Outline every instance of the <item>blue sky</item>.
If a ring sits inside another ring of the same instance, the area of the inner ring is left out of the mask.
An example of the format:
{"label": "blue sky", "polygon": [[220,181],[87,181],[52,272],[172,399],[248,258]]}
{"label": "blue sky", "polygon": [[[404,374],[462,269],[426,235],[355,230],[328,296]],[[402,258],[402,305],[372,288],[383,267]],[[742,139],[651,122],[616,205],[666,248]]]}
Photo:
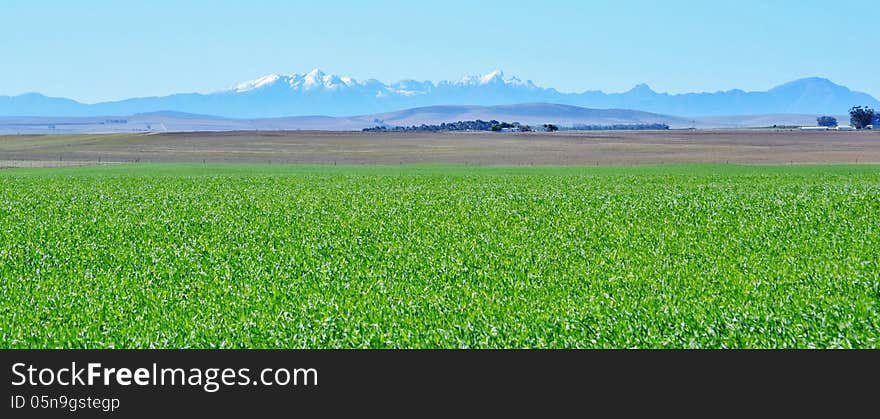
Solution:
{"label": "blue sky", "polygon": [[389,82],[410,78],[436,81],[503,69],[505,73],[564,91],[623,91],[642,81],[663,92],[713,91],[734,88],[759,91],[801,77],[820,76],[880,98],[880,47],[863,53],[850,39],[865,37],[880,38],[880,14],[859,13],[822,1],[579,1],[545,0],[539,2],[487,1],[280,1],[268,0],[230,1],[160,0],[132,2],[101,0],[54,1],[38,0],[1,0],[0,15],[0,96],[34,91],[88,102],[190,91],[210,92],[270,73],[304,73],[317,66],[330,73]]}

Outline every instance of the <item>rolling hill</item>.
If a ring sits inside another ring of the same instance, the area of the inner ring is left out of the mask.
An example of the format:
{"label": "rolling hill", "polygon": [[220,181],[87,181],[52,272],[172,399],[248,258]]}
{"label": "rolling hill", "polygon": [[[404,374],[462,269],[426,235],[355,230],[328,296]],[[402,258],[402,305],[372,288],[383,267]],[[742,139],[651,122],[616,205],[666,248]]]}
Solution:
{"label": "rolling hill", "polygon": [[129,116],[70,117],[0,117],[0,134],[78,133],[200,131],[293,130],[333,130],[340,131],[359,130],[379,125],[403,126],[472,120],[495,120],[536,125],[547,123],[569,126],[578,124],[593,125],[662,123],[674,128],[742,128],[778,125],[814,125],[816,115],[804,114],[776,114],[687,118],[621,109],[592,109],[567,105],[543,103],[490,106],[434,106],[408,109],[399,111],[349,117],[307,116],[276,118],[231,118],[166,111],[136,114]]}

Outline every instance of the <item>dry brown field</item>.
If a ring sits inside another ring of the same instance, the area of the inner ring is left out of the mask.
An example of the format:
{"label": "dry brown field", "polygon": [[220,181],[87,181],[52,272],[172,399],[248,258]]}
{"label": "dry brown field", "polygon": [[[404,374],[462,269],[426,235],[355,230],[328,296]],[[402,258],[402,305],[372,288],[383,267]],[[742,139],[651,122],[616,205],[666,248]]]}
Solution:
{"label": "dry brown field", "polygon": [[49,166],[133,162],[171,162],[309,164],[367,164],[455,163],[478,165],[617,165],[695,163],[777,164],[852,163],[880,163],[880,132],[806,132],[786,130],[671,130],[667,131],[632,131],[521,133],[454,132],[444,133],[383,133],[304,131],[271,132],[267,131],[139,134],[0,136],[0,166]]}

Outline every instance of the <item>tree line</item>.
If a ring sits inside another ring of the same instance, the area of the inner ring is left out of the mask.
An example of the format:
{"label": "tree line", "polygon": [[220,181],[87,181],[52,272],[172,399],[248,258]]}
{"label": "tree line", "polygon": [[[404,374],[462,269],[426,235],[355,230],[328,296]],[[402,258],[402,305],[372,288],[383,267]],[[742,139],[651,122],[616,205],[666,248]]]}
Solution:
{"label": "tree line", "polygon": [[412,125],[408,126],[391,126],[381,125],[363,129],[364,132],[432,132],[455,131],[488,131],[499,132],[503,131],[524,132],[553,132],[561,130],[586,130],[590,131],[599,130],[669,130],[669,126],[665,124],[625,124],[603,125],[592,125],[578,124],[566,127],[561,127],[555,124],[544,124],[538,127],[534,127],[516,122],[501,122],[494,120],[487,121],[479,120],[472,121],[460,121],[449,123]]}
{"label": "tree line", "polygon": [[[849,110],[850,118],[850,124],[852,127],[860,130],[865,129],[876,128],[880,123],[880,114],[873,109],[867,106],[855,106]],[[838,127],[838,121],[836,118],[829,116],[821,116],[817,118],[817,125],[823,127]]]}
{"label": "tree line", "polygon": [[671,128],[668,124],[655,123],[649,124],[623,124],[601,125],[592,125],[576,124],[570,127],[563,128],[563,130],[591,131],[595,131],[602,130],[600,131],[617,130],[667,130]]}
{"label": "tree line", "polygon": [[551,132],[559,130],[558,126],[551,124],[545,124],[538,128],[534,128],[529,125],[521,124],[518,122],[502,122],[495,120],[486,121],[480,120],[475,120],[471,121],[459,121],[450,123],[432,124],[426,124],[406,126],[387,126],[383,125],[362,129],[366,132],[429,132],[452,131],[493,131],[498,132],[507,130],[508,131],[522,132],[543,131]]}
{"label": "tree line", "polygon": [[530,127],[522,125],[517,122],[511,123],[501,122],[494,120],[489,121],[477,120],[471,121],[459,121],[450,123],[432,124],[426,124],[406,126],[379,126],[363,129],[363,131],[370,132],[427,132],[450,131],[499,131],[505,128],[516,128],[519,130],[531,130]]}

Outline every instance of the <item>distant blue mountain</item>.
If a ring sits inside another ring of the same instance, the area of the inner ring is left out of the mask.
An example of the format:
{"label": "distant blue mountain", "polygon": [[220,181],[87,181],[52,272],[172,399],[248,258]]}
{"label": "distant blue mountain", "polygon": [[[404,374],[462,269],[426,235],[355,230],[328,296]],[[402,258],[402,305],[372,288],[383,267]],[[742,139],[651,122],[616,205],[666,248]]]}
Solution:
{"label": "distant blue mountain", "polygon": [[470,76],[457,81],[434,82],[409,80],[388,84],[375,80],[359,81],[351,78],[326,74],[317,69],[308,73],[288,75],[270,75],[213,93],[189,93],[158,97],[137,98],[94,104],[84,104],[68,99],[48,97],[34,93],[17,96],[0,96],[0,116],[82,116],[127,115],[150,112],[170,111],[238,118],[261,118],[322,115],[329,116],[365,115],[418,107],[441,105],[480,105],[487,106],[542,102],[600,109],[628,109],[661,114],[692,117],[703,116],[771,114],[845,114],[851,106],[864,105],[880,108],[880,101],[867,94],[853,91],[823,78],[809,78],[793,81],[764,92],[750,92],[735,90],[706,93],[669,94],[656,92],[642,83],[627,92],[607,94],[597,90],[580,93],[564,93],[512,77],[505,77],[502,71],[495,71],[482,76]]}

